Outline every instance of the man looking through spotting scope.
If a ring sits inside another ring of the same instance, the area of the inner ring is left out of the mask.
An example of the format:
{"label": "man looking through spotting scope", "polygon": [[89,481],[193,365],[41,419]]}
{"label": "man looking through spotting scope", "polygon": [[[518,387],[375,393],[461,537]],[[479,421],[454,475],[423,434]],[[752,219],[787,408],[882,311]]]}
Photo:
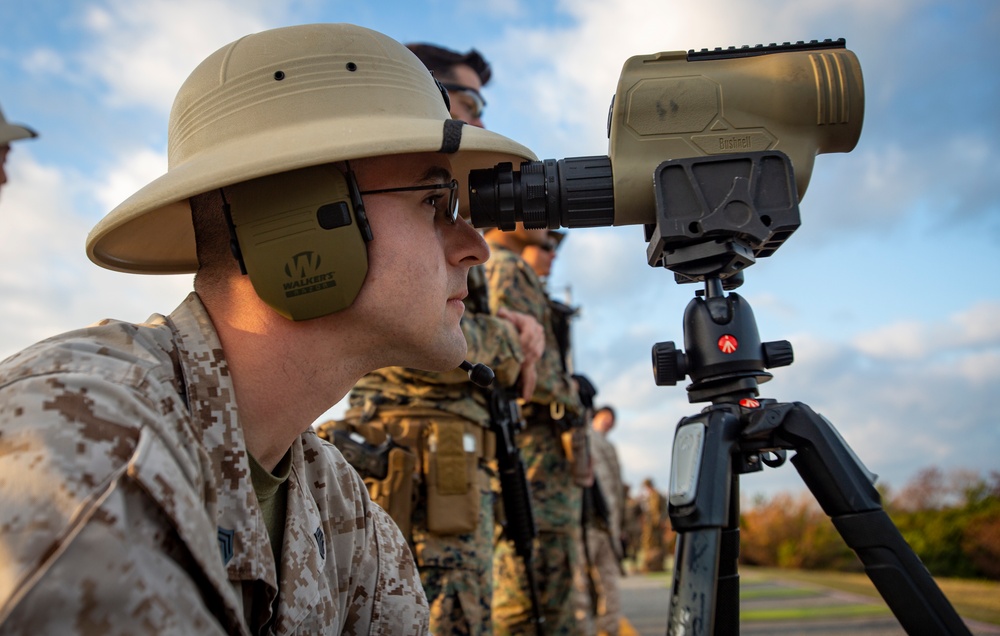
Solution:
{"label": "man looking through spotting scope", "polygon": [[[581,511],[581,488],[577,480],[581,469],[586,473],[588,460],[580,445],[571,443],[583,434],[582,423],[583,410],[576,383],[565,367],[553,326],[552,308],[542,282],[521,255],[527,245],[543,245],[549,238],[547,230],[527,230],[520,223],[514,231],[489,230],[485,235],[492,251],[486,269],[489,284],[491,309],[520,311],[534,316],[545,328],[545,350],[537,365],[538,376],[535,388],[523,408],[526,428],[517,438],[526,468],[532,508],[537,531],[532,568],[538,585],[547,635],[575,634],[573,572],[578,556],[574,536],[579,530]],[[499,635],[533,633],[531,600],[523,563],[517,558],[511,540],[500,537],[494,559],[494,632]]]}
{"label": "man looking through spotting scope", "polygon": [[113,210],[88,235],[87,255],[104,268],[137,273],[196,273],[193,291],[170,316],[154,315],[143,325],[109,320],[37,343],[0,364],[0,434],[6,449],[0,473],[0,622],[8,633],[421,634],[427,631],[428,608],[408,547],[393,521],[369,499],[364,483],[333,446],[319,439],[309,426],[366,373],[385,366],[402,365],[442,372],[461,364],[467,349],[461,327],[468,270],[489,256],[483,238],[457,215],[467,171],[503,157],[530,158],[531,151],[499,135],[451,120],[444,91],[410,50],[378,32],[347,24],[312,24],[251,34],[218,50],[197,67],[178,91],[168,127],[168,171]]}
{"label": "man looking through spotting scope", "polygon": [[[352,431],[376,446],[389,440],[409,452],[412,460],[390,468],[386,475],[371,476],[362,472],[376,501],[383,501],[411,544],[430,609],[430,633],[482,635],[491,634],[492,566],[496,475],[491,467],[496,442],[490,428],[490,413],[484,391],[472,383],[466,372],[433,373],[405,367],[387,367],[365,375],[350,393],[350,407],[343,422],[331,421],[319,426],[319,436],[346,445],[343,435]],[[533,390],[535,361],[540,357],[545,343],[542,328],[532,316],[512,311],[491,316],[482,264],[469,269],[466,311],[460,323],[468,345],[467,359],[492,367],[498,386],[511,388],[520,377],[524,392]],[[447,88],[460,77],[466,84],[480,87],[490,80],[490,67],[475,50],[462,54],[428,44],[407,45]],[[480,110],[472,118],[468,107],[454,89],[449,90],[452,117],[481,127]]]}

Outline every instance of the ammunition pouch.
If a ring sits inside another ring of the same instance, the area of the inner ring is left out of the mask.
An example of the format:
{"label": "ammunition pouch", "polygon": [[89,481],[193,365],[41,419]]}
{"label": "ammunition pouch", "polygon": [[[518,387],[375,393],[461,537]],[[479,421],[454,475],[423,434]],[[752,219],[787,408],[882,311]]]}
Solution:
{"label": "ammunition pouch", "polygon": [[368,477],[364,480],[372,500],[381,507],[393,518],[405,537],[409,537],[411,533],[411,520],[414,503],[414,472],[416,464],[416,456],[408,450],[396,447],[390,450],[388,457],[388,470],[386,478],[380,480]]}
{"label": "ammunition pouch", "polygon": [[593,481],[592,469],[587,432],[585,428],[577,426],[564,430],[561,434],[561,440],[564,453],[571,466],[572,477],[575,484],[582,487],[589,487]]}
{"label": "ammunition pouch", "polygon": [[581,416],[566,412],[562,404],[553,402],[547,405],[535,403],[528,404],[524,410],[526,421],[533,425],[544,424],[550,426],[553,432],[559,437],[564,456],[570,464],[573,482],[583,488],[592,484],[592,464],[590,456],[588,435],[584,420]]}
{"label": "ammunition pouch", "polygon": [[[399,505],[390,514],[409,540],[414,506],[422,505],[428,532],[439,535],[455,535],[473,532],[477,528],[481,502],[479,464],[493,459],[495,452],[494,434],[475,423],[455,415],[429,408],[380,407],[366,422],[351,417],[354,413],[348,412],[348,418],[355,421],[354,428],[373,441],[388,436],[409,450],[406,464],[400,459],[399,470],[408,472],[409,480],[392,473],[379,482],[365,480],[374,501],[377,495]],[[407,502],[405,527],[397,515],[403,514],[403,499]],[[404,482],[410,486],[411,490],[408,494]],[[418,483],[418,491],[412,489],[414,483]]]}
{"label": "ammunition pouch", "polygon": [[[411,535],[411,521],[416,492],[415,486],[417,455],[404,446],[394,445],[387,452],[384,476],[373,476],[361,467],[352,463],[363,479],[372,501],[388,513],[406,537]],[[326,422],[317,431],[320,436],[337,445],[337,432],[353,433],[362,436],[367,443],[376,447],[384,443],[387,438],[384,431],[356,424],[352,419]],[[351,457],[347,452],[344,457]]]}

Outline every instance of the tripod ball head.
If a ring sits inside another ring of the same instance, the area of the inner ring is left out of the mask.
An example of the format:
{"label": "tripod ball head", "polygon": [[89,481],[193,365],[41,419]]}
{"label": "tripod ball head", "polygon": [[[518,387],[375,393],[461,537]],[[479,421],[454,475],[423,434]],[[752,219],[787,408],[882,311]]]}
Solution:
{"label": "tripod ball head", "polygon": [[705,297],[696,297],[689,302],[684,314],[685,351],[678,350],[673,342],[662,342],[654,345],[652,351],[654,379],[658,386],[673,386],[689,375],[693,381],[687,389],[690,402],[721,401],[735,401],[745,397],[755,397],[758,393],[758,385],[771,379],[772,375],[764,369],[790,365],[794,359],[792,346],[787,340],[761,342],[752,308],[741,296],[735,293],[725,294],[720,278],[706,279]]}
{"label": "tripod ball head", "polygon": [[657,386],[673,386],[684,379],[687,374],[687,358],[683,351],[677,349],[674,342],[662,342],[652,345],[652,357],[654,380]]}

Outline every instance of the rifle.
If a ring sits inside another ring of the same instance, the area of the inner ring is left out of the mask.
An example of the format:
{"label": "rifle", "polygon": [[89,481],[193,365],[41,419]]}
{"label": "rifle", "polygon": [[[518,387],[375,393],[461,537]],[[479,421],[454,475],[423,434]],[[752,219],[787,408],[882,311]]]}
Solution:
{"label": "rifle", "polygon": [[531,598],[533,618],[538,636],[544,635],[544,617],[541,611],[538,588],[533,571],[533,541],[538,533],[534,522],[524,464],[516,443],[516,433],[524,426],[516,400],[511,399],[503,389],[495,387],[489,393],[491,420],[490,428],[496,435],[497,459],[505,518],[504,533],[511,539],[516,554],[523,562]]}
{"label": "rifle", "polygon": [[[525,426],[517,402],[502,388],[493,384],[492,371],[487,377],[476,368],[482,366],[464,362],[459,366],[469,373],[470,380],[485,391],[490,410],[490,429],[496,436],[496,454],[505,520],[503,531],[512,541],[515,553],[523,562],[532,606],[532,612],[537,636],[544,636],[544,617],[541,610],[538,587],[533,570],[533,541],[537,536],[524,464],[516,440],[516,433]],[[483,266],[479,265],[470,269],[468,277],[468,295],[464,302],[471,313],[491,314],[488,299],[488,288]]]}
{"label": "rifle", "polygon": [[416,463],[416,455],[389,436],[381,444],[375,445],[369,442],[360,434],[332,426],[322,425],[319,431],[320,435],[334,444],[348,462],[363,479],[372,500],[387,512],[409,541],[411,534],[411,522],[414,484],[413,475]]}
{"label": "rifle", "polygon": [[338,448],[345,459],[363,478],[382,480],[387,477],[389,469],[389,452],[394,448],[404,448],[398,444],[390,437],[377,446],[366,441],[361,435],[342,430],[334,430],[332,433],[333,437],[330,441]]}

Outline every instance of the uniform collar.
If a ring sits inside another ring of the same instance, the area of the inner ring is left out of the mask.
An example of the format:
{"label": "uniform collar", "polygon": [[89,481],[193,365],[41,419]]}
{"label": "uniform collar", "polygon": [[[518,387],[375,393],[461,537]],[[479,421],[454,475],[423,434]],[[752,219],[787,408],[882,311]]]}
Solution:
{"label": "uniform collar", "polygon": [[230,580],[264,580],[276,586],[273,563],[266,527],[253,489],[245,440],[239,421],[232,378],[218,336],[207,311],[197,294],[192,292],[169,317],[174,333],[193,429],[202,431],[202,444],[208,455],[208,462],[215,478],[215,493],[206,493],[208,509],[214,509],[220,536],[232,542],[230,556],[223,552]]}

